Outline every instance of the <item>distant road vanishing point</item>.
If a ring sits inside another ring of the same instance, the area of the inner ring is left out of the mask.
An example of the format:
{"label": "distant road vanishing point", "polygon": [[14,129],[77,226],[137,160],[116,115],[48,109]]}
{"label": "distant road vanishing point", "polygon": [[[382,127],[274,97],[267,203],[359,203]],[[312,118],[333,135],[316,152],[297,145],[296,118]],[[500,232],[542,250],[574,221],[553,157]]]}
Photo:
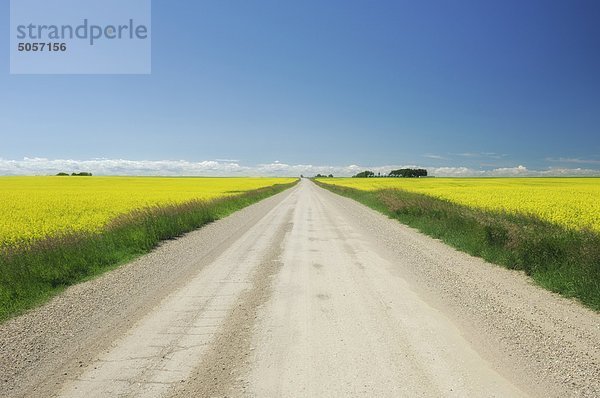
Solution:
{"label": "distant road vanishing point", "polygon": [[600,315],[532,284],[524,274],[499,267],[459,252],[356,203],[303,180],[297,186],[178,239],[164,243],[153,252],[96,279],[72,287],[42,307],[0,325],[0,397],[400,397],[407,396],[440,397],[600,396]]}

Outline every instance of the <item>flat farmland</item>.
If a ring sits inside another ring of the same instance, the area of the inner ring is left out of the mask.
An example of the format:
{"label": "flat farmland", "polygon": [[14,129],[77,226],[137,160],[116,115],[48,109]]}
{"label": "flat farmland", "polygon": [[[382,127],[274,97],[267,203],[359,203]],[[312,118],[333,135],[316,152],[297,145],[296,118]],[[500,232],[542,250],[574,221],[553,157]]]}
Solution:
{"label": "flat farmland", "polygon": [[[0,395],[10,397],[216,397],[384,397],[415,396],[598,397],[600,393],[600,328],[600,314],[533,284],[528,276],[469,256],[346,197],[335,195],[304,178],[299,184],[187,234],[161,243],[151,252],[109,272],[69,288],[44,305],[0,324],[0,381]],[[383,190],[354,196],[360,200],[377,199],[392,206],[410,205],[423,221],[431,217],[423,208],[430,204],[434,221],[454,216],[453,208],[443,208],[436,198],[403,196],[401,191]],[[480,229],[471,216],[480,217],[493,233],[495,224],[482,213],[469,213],[459,206],[462,222],[475,232]],[[535,237],[547,239],[546,230],[534,224]],[[576,259],[581,262],[585,252],[578,249]],[[117,235],[119,242],[129,234]]]}
{"label": "flat farmland", "polygon": [[70,286],[103,273],[154,249],[162,241],[175,238],[292,186],[296,180],[291,178],[214,178],[88,177],[69,176],[65,177],[0,177],[0,321],[16,315],[41,303]]}
{"label": "flat farmland", "polygon": [[423,194],[473,208],[531,216],[573,229],[589,229],[600,233],[600,178],[422,178],[416,179],[394,178],[338,178],[319,180],[326,184],[368,191],[395,189]]}
{"label": "flat farmland", "polygon": [[194,201],[204,201],[235,196],[249,191],[292,182],[291,178],[174,178],[148,177],[1,177],[0,182],[0,246],[6,249],[26,245],[41,239],[80,232],[99,232],[113,219],[138,210],[181,204]]}
{"label": "flat farmland", "polygon": [[341,178],[326,178],[317,180],[318,184],[332,191],[355,199],[460,250],[511,269],[523,270],[541,286],[569,297],[576,297],[592,308],[600,309],[600,200],[600,178]]}

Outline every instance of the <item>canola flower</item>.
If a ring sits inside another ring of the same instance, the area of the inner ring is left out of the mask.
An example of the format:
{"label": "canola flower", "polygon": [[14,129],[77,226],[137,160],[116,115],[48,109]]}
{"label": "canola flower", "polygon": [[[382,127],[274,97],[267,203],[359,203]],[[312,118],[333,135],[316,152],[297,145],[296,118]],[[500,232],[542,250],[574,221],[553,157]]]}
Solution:
{"label": "canola flower", "polygon": [[0,247],[11,247],[23,245],[44,238],[67,233],[80,232],[100,232],[105,225],[118,216],[139,209],[155,206],[184,203],[194,200],[207,200],[240,194],[244,192],[274,185],[293,182],[294,178],[173,178],[151,177],[0,177]]}
{"label": "canola flower", "polygon": [[370,191],[385,189],[397,189],[424,194],[474,208],[533,216],[571,229],[587,229],[600,232],[600,178],[429,178],[413,179],[391,178],[337,178],[335,179],[320,179],[323,183]]}

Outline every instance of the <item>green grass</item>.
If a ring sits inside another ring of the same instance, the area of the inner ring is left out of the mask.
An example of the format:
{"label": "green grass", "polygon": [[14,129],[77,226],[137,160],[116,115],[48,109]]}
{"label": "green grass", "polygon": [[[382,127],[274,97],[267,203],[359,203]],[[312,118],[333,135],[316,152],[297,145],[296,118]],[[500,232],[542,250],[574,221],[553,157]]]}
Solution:
{"label": "green grass", "polygon": [[238,196],[208,201],[199,201],[142,210],[125,215],[115,220],[100,234],[75,234],[52,238],[39,242],[26,250],[0,253],[0,322],[19,314],[46,301],[69,286],[94,277],[125,263],[150,251],[158,245],[160,241],[177,237],[291,187],[297,183],[282,184],[247,192]]}
{"label": "green grass", "polygon": [[577,298],[585,305],[595,310],[600,310],[600,235],[592,231],[572,230],[532,217],[474,209],[425,195],[398,190],[362,191],[354,189],[323,184],[315,181],[321,186],[331,191],[356,200],[364,204],[465,252],[511,269],[522,270],[541,286],[565,296]]}

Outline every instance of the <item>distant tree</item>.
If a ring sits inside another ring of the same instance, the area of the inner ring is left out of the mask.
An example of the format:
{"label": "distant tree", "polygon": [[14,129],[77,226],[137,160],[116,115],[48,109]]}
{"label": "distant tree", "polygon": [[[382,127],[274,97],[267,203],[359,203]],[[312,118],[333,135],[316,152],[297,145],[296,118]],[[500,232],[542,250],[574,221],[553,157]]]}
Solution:
{"label": "distant tree", "polygon": [[427,170],[423,169],[416,169],[406,168],[404,169],[393,170],[389,173],[389,177],[415,178],[422,177],[426,177],[428,174]]}
{"label": "distant tree", "polygon": [[374,172],[370,171],[363,171],[353,176],[353,178],[370,178],[375,176]]}
{"label": "distant tree", "polygon": [[328,177],[330,178],[334,178],[335,177],[331,174],[330,173]]}
{"label": "distant tree", "polygon": [[71,176],[92,176],[92,173],[86,172],[82,172],[78,173],[72,173]]}
{"label": "distant tree", "polygon": [[69,174],[67,173],[61,172],[57,174],[55,175],[57,176],[69,176]]}
{"label": "distant tree", "polygon": [[301,174],[300,178],[304,178],[305,177]]}

